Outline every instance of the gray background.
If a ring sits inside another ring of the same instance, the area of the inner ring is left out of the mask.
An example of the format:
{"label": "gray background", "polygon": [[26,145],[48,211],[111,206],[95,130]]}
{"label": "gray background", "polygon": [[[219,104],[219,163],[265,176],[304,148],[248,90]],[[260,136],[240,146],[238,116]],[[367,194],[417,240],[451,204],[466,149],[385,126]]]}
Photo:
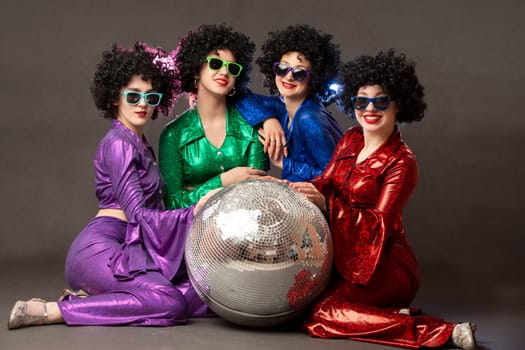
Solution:
{"label": "gray background", "polygon": [[[0,104],[3,110],[0,137],[2,167],[0,184],[2,192],[0,261],[4,263],[1,274],[10,274],[10,267],[23,261],[38,264],[62,262],[72,240],[95,213],[97,206],[94,190],[92,159],[98,143],[110,124],[101,118],[93,105],[88,89],[96,63],[100,60],[101,52],[115,42],[128,46],[138,40],[172,49],[181,35],[201,24],[225,22],[250,36],[260,47],[268,31],[284,28],[288,24],[307,23],[333,35],[335,41],[341,44],[343,61],[393,47],[415,60],[420,79],[425,86],[429,108],[424,121],[402,127],[404,138],[417,155],[420,166],[420,183],[405,211],[405,228],[422,266],[424,284],[448,282],[449,286],[468,285],[470,289],[451,291],[484,298],[488,303],[497,298],[518,301],[524,296],[523,223],[525,165],[523,161],[525,123],[523,86],[525,57],[523,13],[525,9],[522,1],[503,0],[492,2],[447,0],[441,1],[239,1],[232,0],[210,1],[165,0],[161,1],[47,1],[3,0],[0,11]],[[160,130],[171,118],[159,118],[148,126],[146,134],[156,148]],[[254,69],[251,88],[263,93],[260,74]],[[345,130],[352,124],[346,117],[332,108]],[[182,100],[175,111],[179,112],[187,106]]]}

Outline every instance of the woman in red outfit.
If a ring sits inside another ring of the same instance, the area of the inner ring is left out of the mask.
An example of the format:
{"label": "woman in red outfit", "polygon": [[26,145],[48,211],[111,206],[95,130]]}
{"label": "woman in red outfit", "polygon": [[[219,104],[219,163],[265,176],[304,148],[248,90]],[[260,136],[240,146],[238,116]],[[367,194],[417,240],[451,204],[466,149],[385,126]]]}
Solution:
{"label": "woman in red outfit", "polygon": [[310,183],[290,183],[292,187],[303,193],[327,215],[333,235],[335,267],[331,285],[314,306],[306,323],[306,329],[313,336],[325,338],[346,338],[413,349],[421,347],[438,347],[448,342],[465,349],[475,349],[474,325],[469,323],[451,323],[439,318],[411,313],[408,307],[416,294],[419,282],[419,270],[415,255],[408,242],[402,224],[402,210],[418,181],[418,170],[415,156],[402,140],[397,123],[422,120],[426,107],[423,90],[418,80],[412,62],[391,50],[374,56],[362,56],[344,65],[341,77],[345,85],[341,98],[344,111],[356,119],[359,125],[349,129],[340,141],[329,164],[322,174]]}

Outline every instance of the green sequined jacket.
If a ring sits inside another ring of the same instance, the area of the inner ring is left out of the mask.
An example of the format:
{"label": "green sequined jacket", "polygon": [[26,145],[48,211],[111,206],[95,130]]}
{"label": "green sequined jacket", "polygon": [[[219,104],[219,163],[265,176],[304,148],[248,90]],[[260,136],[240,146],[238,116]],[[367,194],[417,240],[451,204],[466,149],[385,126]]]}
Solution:
{"label": "green sequined jacket", "polygon": [[239,166],[252,166],[257,169],[268,170],[268,161],[261,144],[258,140],[258,133],[245,120],[234,106],[227,106],[226,137],[221,147],[217,148],[209,142],[205,135],[196,106],[185,112],[178,118],[166,125],[160,134],[159,155],[159,163],[165,184],[165,192],[164,201],[167,209],[171,209],[188,207],[195,203],[210,190],[223,186],[219,175],[224,172]]}

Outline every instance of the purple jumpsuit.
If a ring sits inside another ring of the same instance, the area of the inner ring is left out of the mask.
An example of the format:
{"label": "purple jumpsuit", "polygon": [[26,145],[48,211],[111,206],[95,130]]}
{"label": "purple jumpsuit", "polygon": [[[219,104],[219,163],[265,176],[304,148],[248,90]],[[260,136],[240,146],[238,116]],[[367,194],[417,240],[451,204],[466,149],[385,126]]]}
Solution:
{"label": "purple jumpsuit", "polygon": [[125,212],[128,222],[109,216],[96,217],[84,228],[71,245],[66,260],[66,278],[72,289],[83,289],[91,295],[87,298],[71,297],[57,304],[67,325],[112,325],[167,326],[185,323],[188,317],[203,317],[213,315],[196,294],[188,279],[183,259],[184,245],[186,235],[193,218],[193,207],[168,211],[163,209],[162,179],[151,147],[145,138],[141,138],[117,120],[113,120],[111,128],[99,145],[94,162],[96,175],[96,192],[99,202],[99,208],[121,209]]}

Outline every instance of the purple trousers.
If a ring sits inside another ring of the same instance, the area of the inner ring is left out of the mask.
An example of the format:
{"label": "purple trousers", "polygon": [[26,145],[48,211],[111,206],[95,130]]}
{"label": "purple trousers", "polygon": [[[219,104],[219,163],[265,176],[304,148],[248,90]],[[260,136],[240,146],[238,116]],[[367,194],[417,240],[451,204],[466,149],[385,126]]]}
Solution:
{"label": "purple trousers", "polygon": [[119,219],[110,217],[97,217],[90,222],[72,243],[66,259],[66,278],[71,288],[85,290],[90,296],[85,298],[71,297],[58,303],[66,324],[71,325],[124,325],[147,326],[170,326],[185,323],[189,317],[210,317],[214,315],[197,295],[189,281],[183,263],[175,279],[170,281],[158,271],[146,271],[129,280],[117,280],[108,266],[109,260],[124,241],[127,223]]}

